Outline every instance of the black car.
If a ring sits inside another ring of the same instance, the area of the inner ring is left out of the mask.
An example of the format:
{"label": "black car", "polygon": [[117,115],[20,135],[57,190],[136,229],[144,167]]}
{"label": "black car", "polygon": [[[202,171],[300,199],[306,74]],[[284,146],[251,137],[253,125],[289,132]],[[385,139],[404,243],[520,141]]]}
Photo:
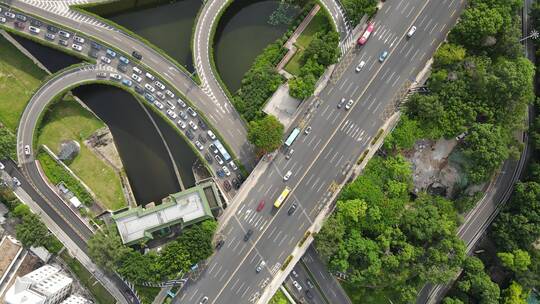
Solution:
{"label": "black car", "polygon": [[244,180],[243,176],[241,174],[237,174],[236,177],[241,184]]}
{"label": "black car", "polygon": [[223,246],[223,245],[225,241],[224,240],[220,240],[220,242],[219,240],[215,247],[217,251],[218,250]]}
{"label": "black car", "polygon": [[204,130],[208,129],[207,128],[207,125],[205,123],[202,119],[199,119],[198,122],[199,127]]}
{"label": "black car", "polygon": [[133,57],[138,60],[142,60],[142,55],[136,51],[133,51],[132,54]]}
{"label": "black car", "polygon": [[188,129],[186,132],[186,137],[187,135],[188,139],[193,140],[194,138],[194,134]]}
{"label": "black car", "polygon": [[35,27],[39,27],[38,28],[42,26],[43,24],[42,22],[38,20],[32,19],[30,22],[31,25]]}
{"label": "black car", "polygon": [[204,156],[206,160],[207,160],[209,164],[212,164],[213,162],[213,158],[211,154],[207,152]]}
{"label": "black car", "polygon": [[25,27],[25,23],[24,23],[20,21],[15,21],[15,23],[14,23],[16,27],[20,29],[24,29]]}
{"label": "black car", "polygon": [[199,134],[198,139],[200,142],[204,144],[208,142],[207,141],[206,137],[201,135],[202,134]]}
{"label": "black car", "polygon": [[127,69],[126,65],[121,64],[120,63],[117,67],[118,70],[124,73],[128,72],[127,71]]}
{"label": "black car", "polygon": [[101,45],[93,41],[91,41],[91,48],[98,50],[101,50]]}
{"label": "black car", "polygon": [[21,14],[17,14],[16,17],[16,19],[20,21],[25,22],[27,21],[27,17],[26,16]]}
{"label": "black car", "polygon": [[290,208],[289,208],[287,212],[289,214],[287,215],[292,215],[295,211],[297,207],[297,203],[293,203]]}
{"label": "black car", "polygon": [[57,33],[59,31],[58,28],[55,27],[51,25],[48,25],[47,28],[48,31],[53,33]]}
{"label": "black car", "polygon": [[144,88],[141,86],[140,85],[136,85],[134,88],[137,93],[142,94],[144,93]]}
{"label": "black car", "polygon": [[244,241],[248,241],[253,233],[253,230],[251,229],[249,229],[245,235],[244,237]]}
{"label": "black car", "polygon": [[98,52],[95,50],[90,50],[90,52],[88,53],[90,57],[97,59],[98,57]]}
{"label": "black car", "polygon": [[233,178],[232,181],[232,182],[234,189],[239,189],[241,185],[241,184],[237,178]]}
{"label": "black car", "polygon": [[229,192],[231,189],[231,185],[229,181],[227,180],[225,180],[223,186],[224,184],[225,191]]}
{"label": "black car", "polygon": [[307,298],[309,299],[313,299],[314,297],[311,291],[310,290],[306,290],[306,291],[305,293]]}

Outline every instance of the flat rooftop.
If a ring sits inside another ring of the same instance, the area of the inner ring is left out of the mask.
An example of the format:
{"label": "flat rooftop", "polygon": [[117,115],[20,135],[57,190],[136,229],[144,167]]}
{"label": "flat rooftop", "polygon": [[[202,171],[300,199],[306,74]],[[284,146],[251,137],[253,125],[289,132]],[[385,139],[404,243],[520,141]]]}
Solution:
{"label": "flat rooftop", "polygon": [[21,244],[18,244],[16,240],[8,236],[5,237],[0,240],[0,279],[4,277],[5,274],[9,269],[12,264],[13,260],[17,257],[17,255],[22,248]]}
{"label": "flat rooftop", "polygon": [[204,183],[181,192],[170,195],[164,199],[161,204],[153,207],[145,208],[140,206],[114,215],[112,217],[116,223],[119,233],[124,244],[132,244],[145,239],[152,239],[152,232],[177,224],[188,225],[207,219],[213,218],[206,194],[204,188],[209,186],[215,188],[214,183]]}

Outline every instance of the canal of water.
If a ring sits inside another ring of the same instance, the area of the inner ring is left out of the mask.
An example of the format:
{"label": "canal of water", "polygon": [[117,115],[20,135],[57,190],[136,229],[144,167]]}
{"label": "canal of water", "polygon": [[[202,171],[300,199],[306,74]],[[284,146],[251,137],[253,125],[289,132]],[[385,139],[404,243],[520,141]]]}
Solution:
{"label": "canal of water", "polygon": [[223,81],[231,92],[237,91],[240,86],[243,75],[248,71],[254,60],[262,51],[267,45],[273,42],[284,34],[288,28],[288,25],[270,25],[268,22],[270,16],[276,9],[279,5],[279,1],[271,0],[258,1],[248,0],[239,0],[233,2],[223,15],[219,23],[214,40],[214,53],[216,66]]}
{"label": "canal of water", "polygon": [[[214,40],[214,53],[217,68],[222,79],[231,92],[235,92],[239,87],[243,76],[247,71],[255,58],[267,45],[283,35],[288,28],[287,24],[274,26],[268,23],[269,17],[276,9],[280,2],[276,0],[234,0],[226,10],[219,22]],[[184,0],[171,3],[164,3],[160,0],[141,1],[150,4],[139,5],[137,1],[129,0],[117,1],[90,8],[92,12],[109,19],[129,29],[143,37],[165,51],[180,63],[186,66],[189,71],[193,71],[192,55],[190,47],[192,36],[192,29],[195,24],[195,19],[202,2],[198,0]],[[293,15],[298,11],[292,8],[288,13]]]}
{"label": "canal of water", "polygon": [[[106,123],[112,133],[135,197],[138,203],[143,205],[153,201],[158,203],[167,195],[181,190],[179,183],[174,172],[170,158],[156,128],[149,118],[153,118],[166,141],[170,149],[185,187],[188,188],[194,185],[194,179],[191,168],[196,156],[181,136],[159,116],[148,110],[150,116],[143,109],[136,98],[124,90],[110,86],[93,84],[79,87],[74,90],[75,95],[81,99],[98,117]],[[81,61],[77,59],[59,51],[38,44],[20,37],[14,37],[22,44],[52,72]]]}

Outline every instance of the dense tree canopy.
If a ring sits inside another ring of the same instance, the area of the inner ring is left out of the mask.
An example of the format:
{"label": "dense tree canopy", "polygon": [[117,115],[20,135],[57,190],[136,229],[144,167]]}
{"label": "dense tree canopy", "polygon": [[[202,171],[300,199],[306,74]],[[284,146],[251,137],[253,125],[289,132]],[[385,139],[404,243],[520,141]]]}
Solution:
{"label": "dense tree canopy", "polygon": [[345,9],[347,18],[351,19],[354,24],[358,24],[360,20],[365,14],[369,15],[373,15],[377,10],[376,8],[377,2],[376,0],[342,0],[341,3]]}
{"label": "dense tree canopy", "polygon": [[163,280],[176,278],[180,273],[188,271],[190,267],[211,255],[213,251],[211,241],[217,225],[215,221],[204,221],[204,222],[187,227],[177,239],[168,243],[160,253],[153,251],[144,254],[129,247],[123,245],[119,236],[114,228],[98,231],[89,242],[89,253],[92,258],[97,264],[110,271],[116,271],[125,278],[135,283],[150,282],[159,282]]}
{"label": "dense tree canopy", "polygon": [[368,164],[362,176],[343,189],[338,201],[336,211],[327,221],[316,238],[316,245],[320,253],[328,262],[331,269],[347,273],[351,284],[400,295],[396,302],[410,302],[416,295],[416,288],[425,282],[440,283],[446,282],[456,274],[465,256],[465,246],[455,235],[457,220],[451,202],[424,194],[414,201],[410,201],[409,192],[412,187],[410,163],[400,157],[390,157],[386,159],[373,158]]}

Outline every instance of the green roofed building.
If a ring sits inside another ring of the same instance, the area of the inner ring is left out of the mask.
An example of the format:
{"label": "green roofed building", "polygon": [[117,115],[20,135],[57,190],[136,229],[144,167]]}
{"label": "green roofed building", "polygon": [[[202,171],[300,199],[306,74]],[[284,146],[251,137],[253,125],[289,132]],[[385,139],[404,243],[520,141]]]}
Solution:
{"label": "green roofed building", "polygon": [[170,195],[162,200],[162,204],[147,208],[141,206],[113,215],[112,218],[116,223],[118,231],[124,244],[129,245],[153,239],[153,232],[179,224],[182,228],[204,220],[213,218],[212,209],[221,208],[221,200],[214,182],[206,182],[181,192]]}

